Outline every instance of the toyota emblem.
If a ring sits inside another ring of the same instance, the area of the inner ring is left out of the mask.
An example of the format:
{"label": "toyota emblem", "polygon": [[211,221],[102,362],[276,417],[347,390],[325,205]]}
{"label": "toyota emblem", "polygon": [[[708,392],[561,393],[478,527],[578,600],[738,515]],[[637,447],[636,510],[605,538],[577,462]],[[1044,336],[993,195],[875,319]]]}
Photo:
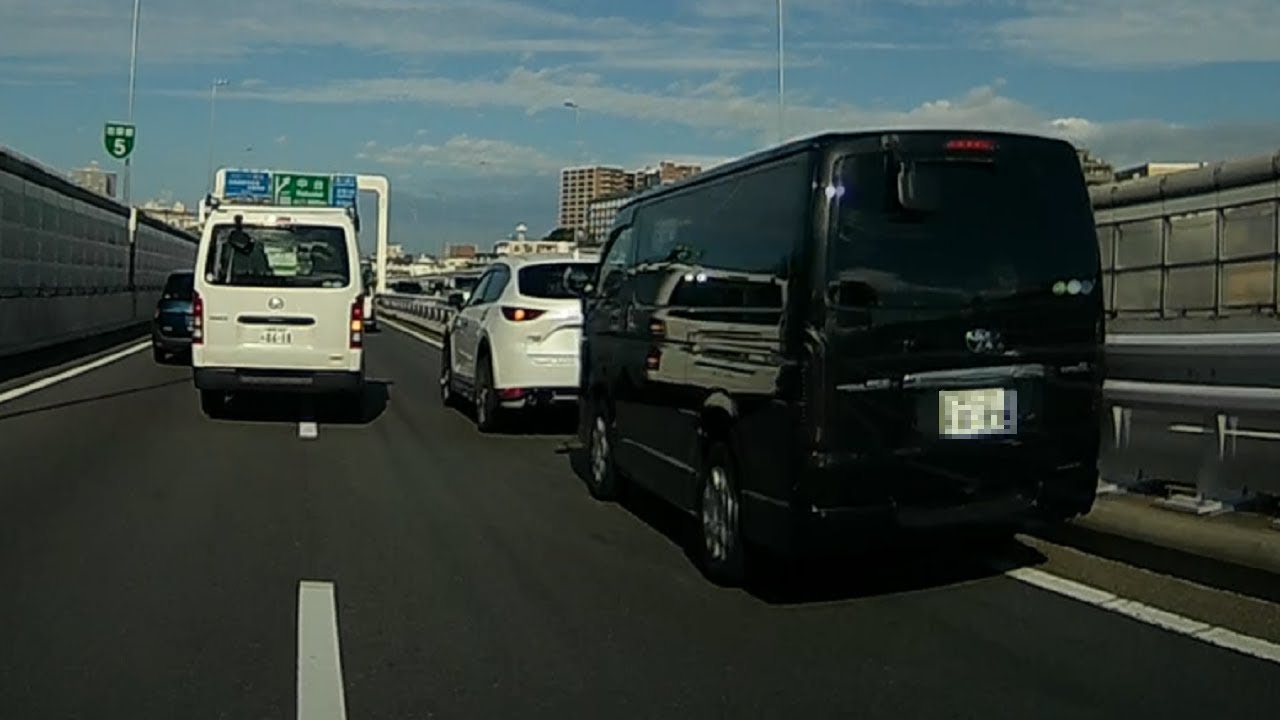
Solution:
{"label": "toyota emblem", "polygon": [[965,335],[965,344],[969,351],[976,354],[987,354],[999,351],[1002,345],[1002,341],[998,333],[980,328],[967,331]]}
{"label": "toyota emblem", "polygon": [[272,310],[281,310],[284,306],[284,302],[282,298],[278,297],[273,297],[269,299],[267,304],[268,308]]}

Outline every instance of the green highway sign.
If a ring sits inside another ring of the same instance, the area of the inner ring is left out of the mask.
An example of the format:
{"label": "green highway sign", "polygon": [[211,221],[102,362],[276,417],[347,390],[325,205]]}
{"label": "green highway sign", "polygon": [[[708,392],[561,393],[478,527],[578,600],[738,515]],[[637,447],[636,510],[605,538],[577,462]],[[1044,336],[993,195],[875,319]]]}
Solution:
{"label": "green highway sign", "polygon": [[329,206],[331,177],[326,175],[302,174],[274,174],[273,179],[273,193],[274,203],[278,205],[305,206]]}
{"label": "green highway sign", "polygon": [[135,144],[136,129],[134,125],[126,123],[109,122],[104,125],[104,134],[103,138],[106,151],[111,157],[120,160],[126,159],[133,151]]}

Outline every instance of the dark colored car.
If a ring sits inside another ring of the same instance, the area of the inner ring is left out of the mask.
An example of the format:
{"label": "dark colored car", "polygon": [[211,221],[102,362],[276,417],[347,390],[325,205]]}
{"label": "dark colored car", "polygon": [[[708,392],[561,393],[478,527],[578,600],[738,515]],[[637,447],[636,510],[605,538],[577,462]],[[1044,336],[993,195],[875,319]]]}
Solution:
{"label": "dark colored car", "polygon": [[618,211],[598,274],[584,293],[580,434],[591,455],[590,490],[599,498],[613,497],[627,482],[643,486],[698,519],[698,554],[706,574],[720,582],[741,583],[756,548],[778,553],[841,551],[906,530],[984,527],[1006,532],[1027,519],[1060,520],[1088,512],[1095,498],[1100,437],[1104,315],[1100,263],[1091,207],[1077,153],[1067,142],[1018,134],[911,131],[829,134],[789,143],[640,196]]}
{"label": "dark colored car", "polygon": [[156,362],[165,363],[176,357],[189,357],[191,346],[193,287],[193,273],[189,271],[170,273],[155,310],[151,331],[153,352]]}

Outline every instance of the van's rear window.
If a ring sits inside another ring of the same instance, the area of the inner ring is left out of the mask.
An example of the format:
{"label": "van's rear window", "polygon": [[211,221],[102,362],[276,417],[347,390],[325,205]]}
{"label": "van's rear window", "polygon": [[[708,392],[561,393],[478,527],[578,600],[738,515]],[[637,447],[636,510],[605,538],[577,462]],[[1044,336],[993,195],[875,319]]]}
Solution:
{"label": "van's rear window", "polygon": [[241,226],[245,237],[233,238],[234,225],[215,226],[204,269],[206,281],[214,285],[276,287],[314,287],[337,288],[347,287],[352,280],[346,232],[342,227],[317,225],[275,226]]}
{"label": "van's rear window", "polygon": [[[881,152],[855,155],[842,159],[835,196],[835,225],[828,252],[830,281],[843,287],[857,285],[879,305],[968,305],[977,297],[1049,295],[1056,282],[1076,279],[1093,284],[1100,270],[1092,211],[1077,158],[1070,148],[1046,148],[1023,148],[1002,153],[992,161],[980,152],[969,158],[906,157],[900,160]],[[903,187],[909,188],[908,206],[903,204]],[[904,168],[911,170],[903,186]]]}

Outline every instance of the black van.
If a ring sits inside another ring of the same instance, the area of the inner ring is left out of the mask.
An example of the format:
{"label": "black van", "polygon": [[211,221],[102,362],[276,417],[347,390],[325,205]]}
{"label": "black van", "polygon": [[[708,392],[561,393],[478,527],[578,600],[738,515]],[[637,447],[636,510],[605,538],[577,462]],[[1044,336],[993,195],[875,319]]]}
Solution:
{"label": "black van", "polygon": [[719,583],[743,581],[748,550],[845,549],[862,537],[903,529],[976,525],[1002,528],[1029,518],[1063,519],[1089,511],[1095,498],[1100,434],[1104,317],[1099,255],[1090,202],[1077,153],[1067,141],[991,132],[887,131],[819,135],[765,151],[640,196],[621,209],[604,248],[598,276],[584,288],[581,437],[591,457],[590,490],[601,500],[615,496],[626,482],[637,482],[700,520],[703,569]]}

